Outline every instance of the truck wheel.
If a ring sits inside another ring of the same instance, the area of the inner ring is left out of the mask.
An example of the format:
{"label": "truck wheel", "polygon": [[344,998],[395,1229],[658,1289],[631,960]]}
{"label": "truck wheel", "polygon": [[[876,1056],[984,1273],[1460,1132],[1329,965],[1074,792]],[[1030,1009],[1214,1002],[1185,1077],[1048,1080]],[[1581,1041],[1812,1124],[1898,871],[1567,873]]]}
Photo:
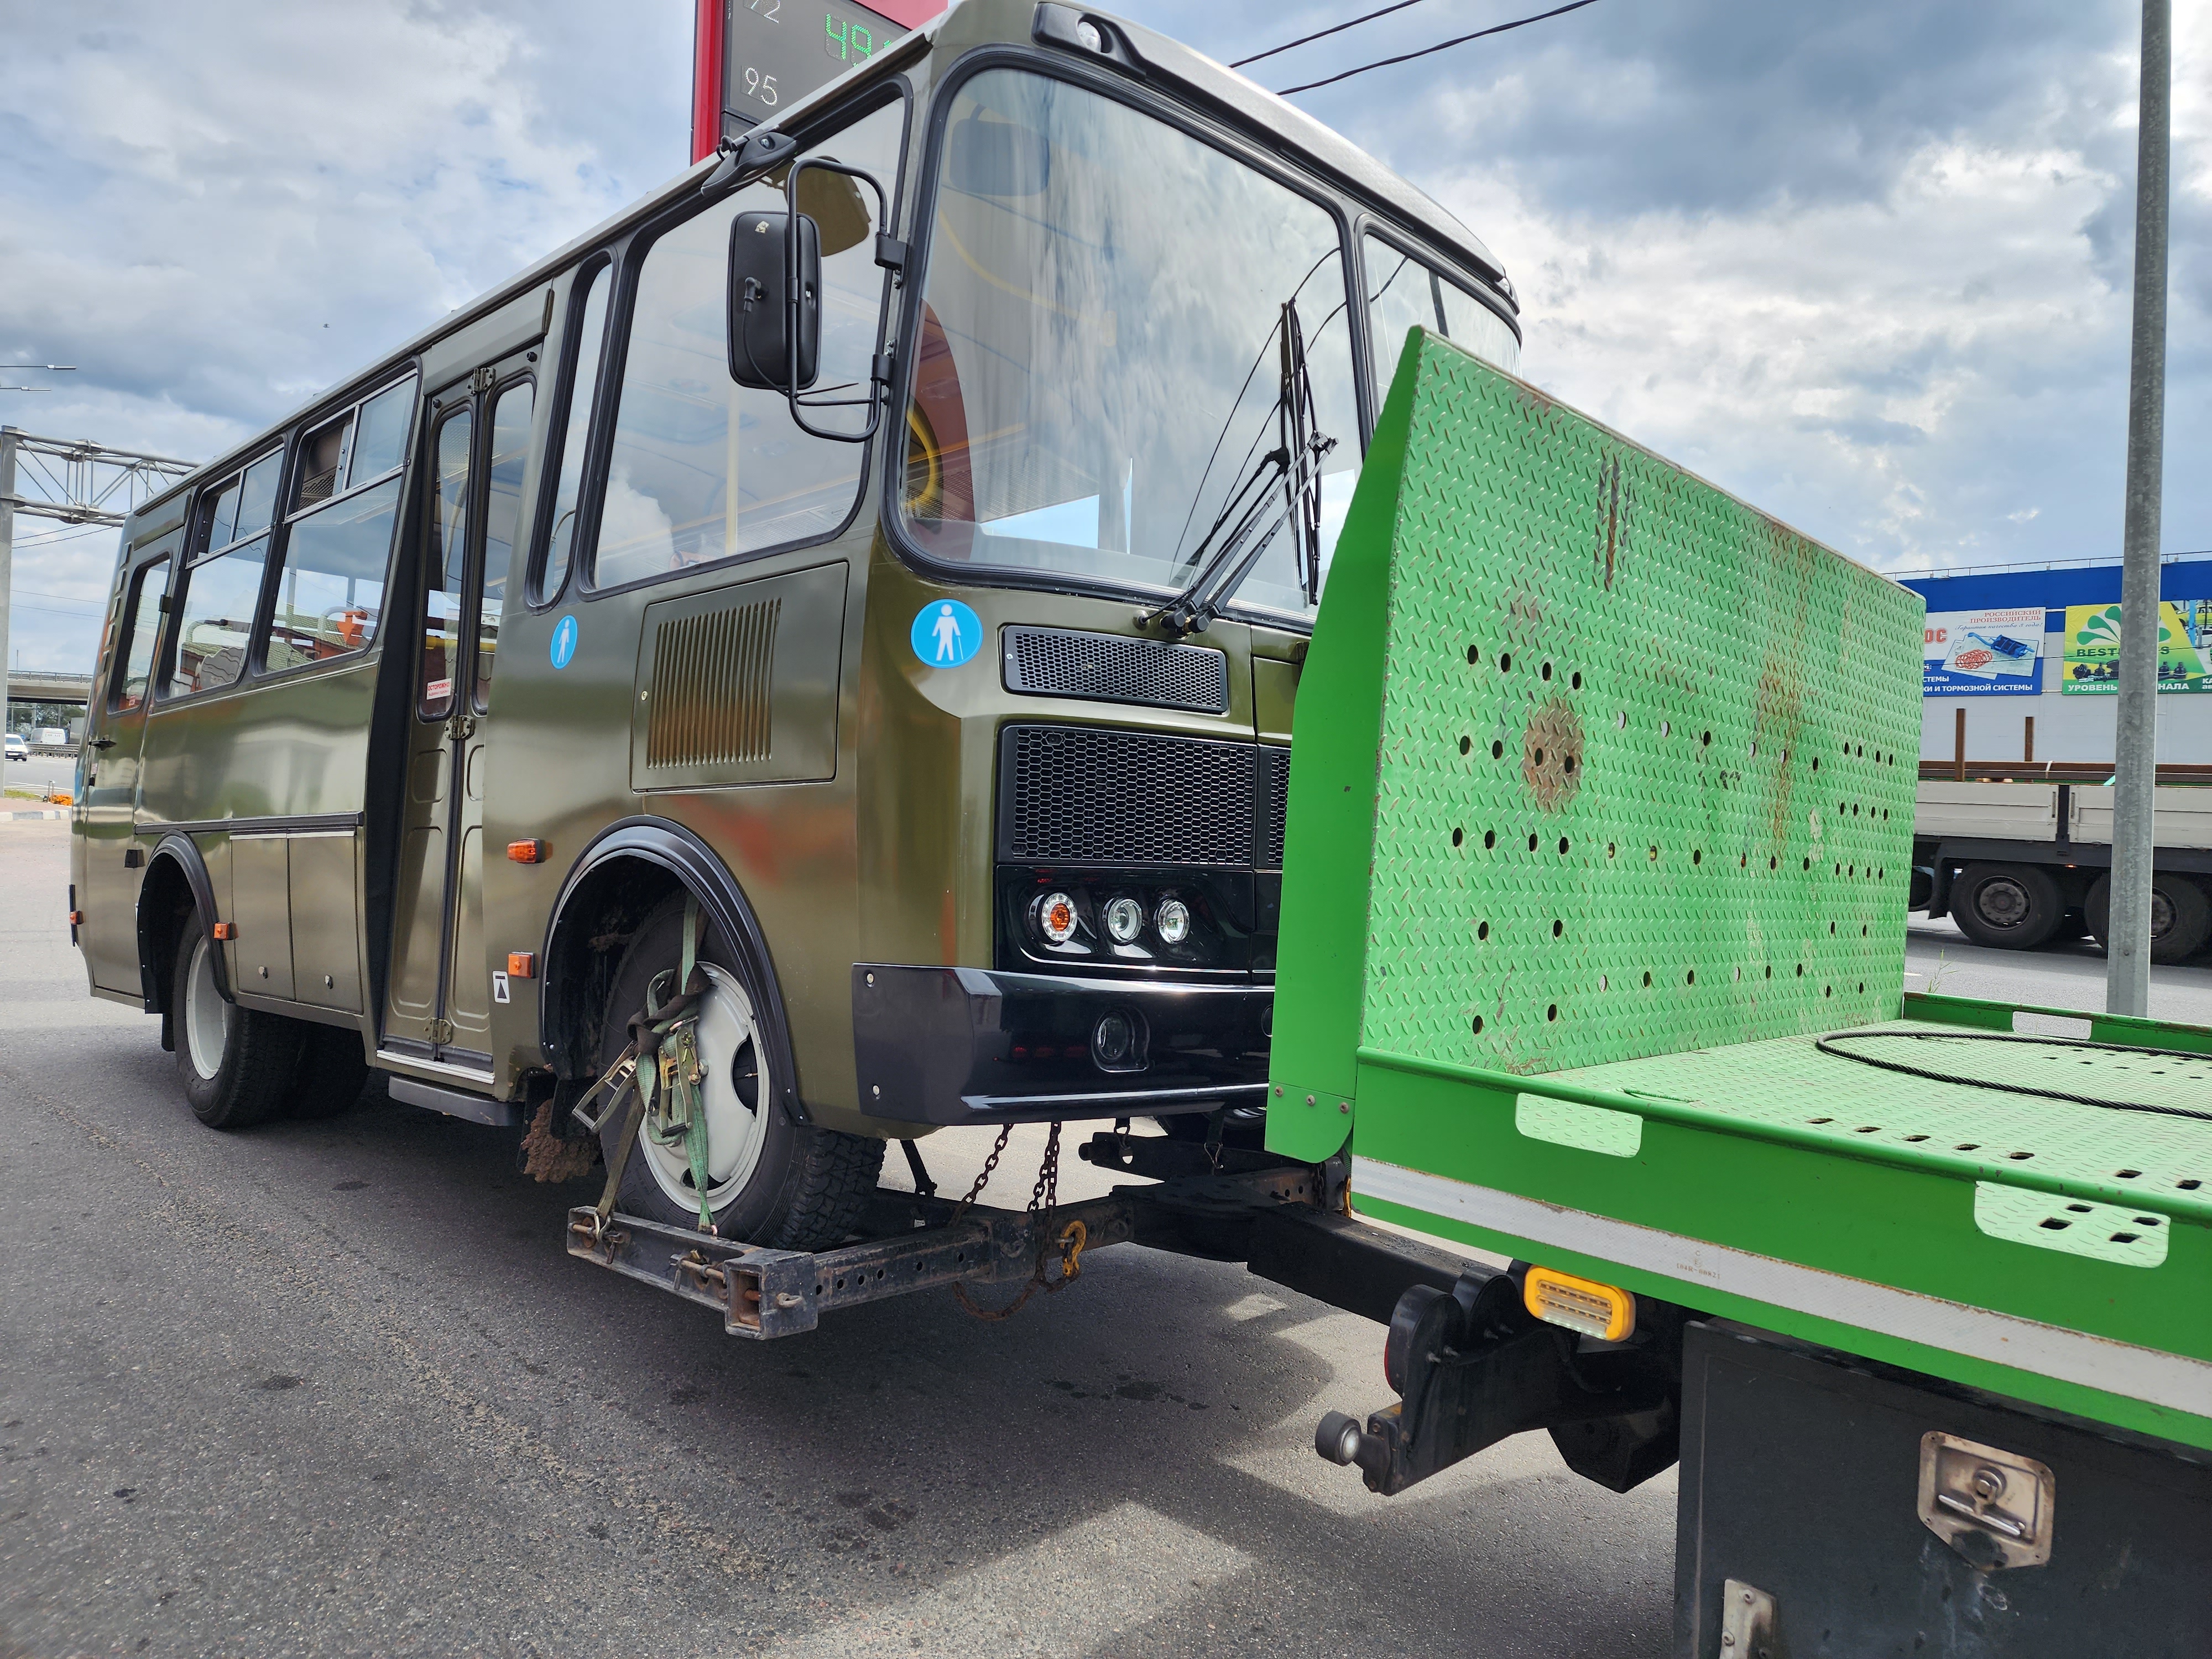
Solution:
{"label": "truck wheel", "polygon": [[[2153,882],[2150,953],[2153,963],[2167,964],[2183,962],[2200,951],[2212,934],[2212,905],[2197,883],[2185,875],[2154,871]],[[2090,932],[2109,951],[2110,872],[2099,876],[2089,890],[2085,905]]]}
{"label": "truck wheel", "polygon": [[[877,1183],[886,1146],[883,1140],[795,1125],[775,1103],[783,1082],[757,1015],[763,997],[718,934],[709,931],[699,954],[709,985],[697,1024],[708,1139],[708,1202],[719,1234],[773,1249],[812,1250],[835,1244],[854,1231]],[[605,1010],[599,1070],[611,1066],[629,1042],[628,1020],[642,1009],[653,976],[680,966],[684,906],[680,894],[655,909],[635,933],[617,970]],[[675,1224],[697,1224],[699,1202],[684,1147],[659,1146],[641,1132],[625,1167],[617,1203],[624,1212]],[[623,1124],[619,1114],[603,1131],[602,1151],[611,1164]]]}
{"label": "truck wheel", "polygon": [[302,1027],[301,1056],[285,1104],[286,1114],[295,1120],[319,1121],[340,1115],[357,1103],[369,1073],[360,1032],[343,1027],[297,1021]]}
{"label": "truck wheel", "polygon": [[1949,909],[1960,929],[1972,943],[1996,949],[2032,950],[2047,941],[2064,916],[2064,906],[2056,879],[2039,866],[2010,864],[1973,864],[1967,866],[1954,886]]}
{"label": "truck wheel", "polygon": [[281,1017],[242,1007],[225,1000],[216,984],[214,945],[196,913],[189,915],[178,944],[173,1000],[178,1030],[175,1054],[187,1101],[202,1123],[222,1131],[242,1128],[267,1119],[281,1108],[298,1064],[301,1035],[295,1023]]}

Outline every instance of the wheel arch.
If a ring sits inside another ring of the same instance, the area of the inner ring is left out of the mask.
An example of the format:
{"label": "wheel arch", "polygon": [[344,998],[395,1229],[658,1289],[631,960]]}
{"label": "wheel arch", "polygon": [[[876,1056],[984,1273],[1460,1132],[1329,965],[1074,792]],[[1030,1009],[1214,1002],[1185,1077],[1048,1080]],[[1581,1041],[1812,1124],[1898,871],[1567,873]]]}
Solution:
{"label": "wheel arch", "polygon": [[702,906],[714,931],[728,944],[759,994],[756,1012],[780,1082],[778,1105],[794,1124],[809,1121],[798,1085],[795,1054],[779,982],[764,931],[738,883],[717,855],[689,829],[665,818],[638,815],[611,824],[589,843],[572,865],[555,900],[545,937],[539,1018],[541,1048],[561,1076],[582,1079],[594,1070],[597,999],[605,998],[611,967],[604,925],[612,921],[626,936],[646,914],[673,891],[689,892]]}
{"label": "wheel arch", "polygon": [[[136,925],[143,994],[149,1011],[170,1016],[177,931],[174,922],[188,901],[212,945],[215,942],[214,928],[220,917],[212,883],[199,848],[188,835],[173,830],[162,837],[150,854],[139,891]],[[226,1001],[234,1001],[223,954],[218,950],[213,955],[213,975],[216,988]]]}

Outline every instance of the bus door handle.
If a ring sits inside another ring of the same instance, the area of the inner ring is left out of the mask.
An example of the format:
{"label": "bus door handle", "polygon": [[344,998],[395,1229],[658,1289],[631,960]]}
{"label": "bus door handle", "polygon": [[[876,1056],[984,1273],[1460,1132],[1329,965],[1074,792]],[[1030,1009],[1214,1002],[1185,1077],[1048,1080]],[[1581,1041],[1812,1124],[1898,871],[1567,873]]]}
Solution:
{"label": "bus door handle", "polygon": [[453,714],[447,721],[447,732],[449,738],[457,744],[466,740],[474,732],[476,722],[473,714],[464,711]]}

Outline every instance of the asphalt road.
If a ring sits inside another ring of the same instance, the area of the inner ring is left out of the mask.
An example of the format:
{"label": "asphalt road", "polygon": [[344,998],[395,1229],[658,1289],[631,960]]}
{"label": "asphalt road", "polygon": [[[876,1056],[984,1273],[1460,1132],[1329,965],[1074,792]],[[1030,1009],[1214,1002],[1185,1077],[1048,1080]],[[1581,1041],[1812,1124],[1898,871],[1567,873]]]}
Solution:
{"label": "asphalt road", "polygon": [[[1670,1639],[1674,1476],[1619,1498],[1569,1475],[1542,1437],[1523,1437],[1389,1501],[1310,1451],[1319,1413],[1381,1404],[1380,1329],[1224,1267],[1124,1247],[1092,1257],[1079,1285],[996,1326],[969,1320],[943,1294],[840,1314],[811,1335],[763,1347],[726,1339],[713,1316],[564,1256],[562,1215],[580,1193],[519,1178],[505,1134],[385,1103],[333,1122],[216,1135],[190,1117],[152,1020],[88,998],[64,926],[65,823],[0,825],[0,1196],[14,1248],[0,1255],[0,1659],[101,1654],[892,1655],[1662,1655]],[[2093,952],[2008,959],[1915,928],[1914,983],[2090,1006],[2101,994]],[[2212,1018],[2212,969],[2160,970],[2161,1012]],[[927,1144],[940,1182],[966,1182],[985,1147],[976,1137]],[[1024,1196],[1038,1139],[1030,1134],[1001,1165]],[[1107,1184],[1071,1158],[1069,1196]]]}
{"label": "asphalt road", "polygon": [[76,760],[73,754],[65,756],[33,755],[21,761],[8,761],[0,766],[0,784],[9,789],[40,791],[43,789],[69,789],[73,784]]}

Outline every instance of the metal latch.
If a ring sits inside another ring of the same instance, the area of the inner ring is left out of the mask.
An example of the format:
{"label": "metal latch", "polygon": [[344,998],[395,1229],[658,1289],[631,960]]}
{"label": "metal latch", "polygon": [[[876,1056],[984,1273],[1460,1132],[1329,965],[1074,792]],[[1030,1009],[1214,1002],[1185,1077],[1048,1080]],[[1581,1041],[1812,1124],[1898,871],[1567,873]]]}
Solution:
{"label": "metal latch", "polygon": [[1773,1596],[1747,1583],[1732,1579],[1724,1580],[1719,1659],[1774,1659],[1778,1609]]}
{"label": "metal latch", "polygon": [[1922,1437],[1917,1505],[1920,1520],[1966,1559],[1984,1571],[2045,1565],[2049,1560],[2055,1511],[2055,1477],[2049,1467],[2033,1459],[1932,1431]]}
{"label": "metal latch", "polygon": [[462,709],[449,716],[447,723],[447,734],[450,739],[456,743],[465,741],[473,734],[475,728],[475,718],[472,714]]}

